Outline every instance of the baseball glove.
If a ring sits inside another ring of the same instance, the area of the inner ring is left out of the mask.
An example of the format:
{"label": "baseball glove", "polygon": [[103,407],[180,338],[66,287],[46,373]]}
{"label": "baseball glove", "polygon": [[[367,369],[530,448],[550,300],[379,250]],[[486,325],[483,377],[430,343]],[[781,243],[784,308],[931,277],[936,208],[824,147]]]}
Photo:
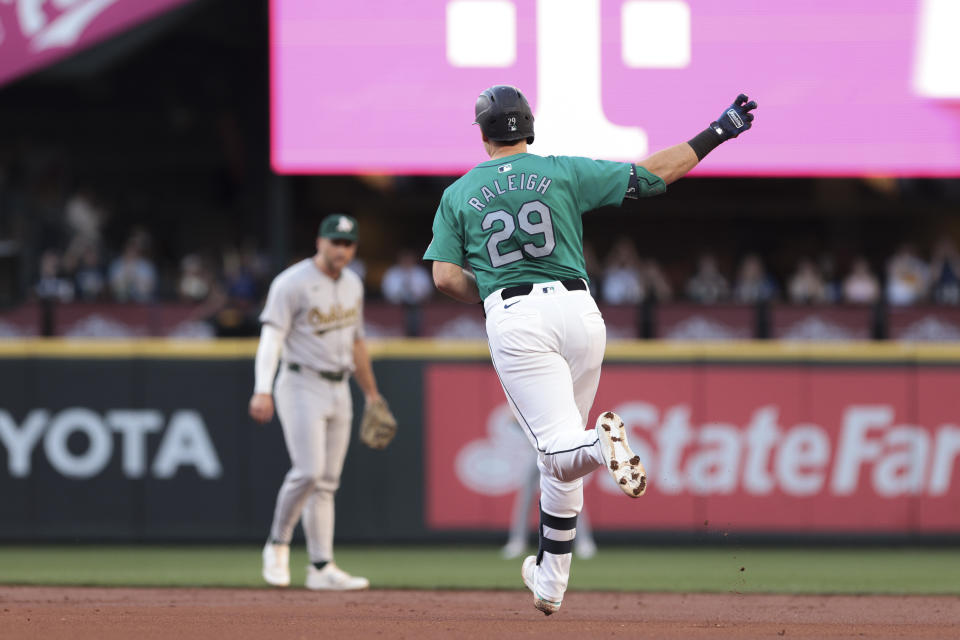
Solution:
{"label": "baseball glove", "polygon": [[360,426],[360,440],[369,447],[377,450],[386,448],[395,436],[397,429],[397,423],[387,404],[386,400],[381,397],[376,400],[366,404]]}

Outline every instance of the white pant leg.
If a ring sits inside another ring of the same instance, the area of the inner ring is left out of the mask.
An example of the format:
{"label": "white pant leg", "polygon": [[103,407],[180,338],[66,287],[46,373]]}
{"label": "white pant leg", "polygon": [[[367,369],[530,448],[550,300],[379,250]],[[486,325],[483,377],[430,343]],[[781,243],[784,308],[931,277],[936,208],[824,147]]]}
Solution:
{"label": "white pant leg", "polygon": [[549,550],[544,545],[570,544],[575,538],[574,519],[583,507],[582,477],[603,464],[595,433],[584,430],[597,388],[605,344],[605,327],[595,302],[586,292],[563,292],[550,295],[535,295],[539,287],[534,287],[534,294],[522,300],[510,299],[508,306],[496,299],[487,301],[487,329],[492,358],[512,409],[533,446],[537,449],[541,491],[541,511],[568,523],[557,530],[541,525],[541,552],[538,557],[539,571],[536,588],[541,595],[560,601],[567,587],[572,557],[569,551]]}
{"label": "white pant leg", "polygon": [[582,424],[586,427],[598,387],[600,378],[602,361],[604,356],[606,343],[606,329],[602,316],[593,299],[587,292],[577,292],[572,295],[586,299],[583,306],[578,307],[579,322],[568,324],[568,331],[582,331],[583,335],[571,345],[563,350],[562,354],[569,364],[573,381],[575,400],[581,415]]}
{"label": "white pant leg", "polygon": [[597,385],[605,340],[602,320],[591,297],[584,292],[565,292],[554,295],[533,295],[510,299],[511,305],[506,309],[502,303],[488,305],[487,330],[492,360],[512,410],[528,438],[540,455],[541,471],[563,483],[577,480],[603,464],[593,431],[585,433],[585,417]]}
{"label": "white pant leg", "polygon": [[346,382],[334,383],[317,378],[311,378],[309,373],[300,373],[283,370],[278,378],[275,393],[277,415],[281,423],[291,466],[278,493],[271,530],[271,539],[283,543],[289,543],[295,526],[302,514],[308,516],[309,522],[304,521],[304,529],[311,557],[324,553],[328,548],[332,558],[333,514],[333,493],[337,489],[349,439],[351,418],[349,388]]}
{"label": "white pant leg", "polygon": [[564,338],[561,342],[561,354],[568,365],[572,382],[574,399],[580,420],[579,424],[583,437],[593,446],[578,450],[577,471],[586,470],[573,481],[569,481],[566,476],[556,473],[554,467],[569,463],[565,455],[540,454],[541,477],[541,506],[549,514],[561,517],[572,517],[582,510],[582,476],[603,465],[603,461],[594,431],[585,429],[598,386],[606,339],[605,323],[592,297],[587,292],[570,292],[568,296],[577,299],[576,304],[565,305]]}
{"label": "white pant leg", "polygon": [[335,507],[334,496],[338,487],[350,438],[352,419],[352,409],[348,382],[328,383],[333,393],[332,413],[326,417],[326,443],[323,470],[315,484],[315,489],[310,495],[303,509],[302,520],[307,546],[308,555],[311,562],[333,561],[333,545],[335,518]]}
{"label": "white pant leg", "polygon": [[279,375],[274,393],[277,415],[282,427],[286,448],[291,462],[291,466],[278,493],[271,530],[271,539],[288,545],[303,507],[313,489],[315,478],[322,467],[324,441],[320,436],[324,430],[324,406],[327,400],[319,381],[307,380],[303,374],[283,369]]}

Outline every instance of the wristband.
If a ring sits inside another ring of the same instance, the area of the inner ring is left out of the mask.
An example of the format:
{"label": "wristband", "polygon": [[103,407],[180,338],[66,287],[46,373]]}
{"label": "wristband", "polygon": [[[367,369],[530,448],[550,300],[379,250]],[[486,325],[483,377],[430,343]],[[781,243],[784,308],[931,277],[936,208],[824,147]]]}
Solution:
{"label": "wristband", "polygon": [[635,165],[631,164],[629,180],[625,196],[625,199],[639,199],[640,195],[640,192]]}
{"label": "wristband", "polygon": [[694,151],[699,161],[703,159],[707,154],[718,146],[724,140],[715,130],[712,125],[687,142]]}
{"label": "wristband", "polygon": [[625,199],[637,199],[658,195],[666,192],[666,185],[660,177],[649,172],[646,168],[636,165],[631,165],[631,169],[627,189],[625,195]]}

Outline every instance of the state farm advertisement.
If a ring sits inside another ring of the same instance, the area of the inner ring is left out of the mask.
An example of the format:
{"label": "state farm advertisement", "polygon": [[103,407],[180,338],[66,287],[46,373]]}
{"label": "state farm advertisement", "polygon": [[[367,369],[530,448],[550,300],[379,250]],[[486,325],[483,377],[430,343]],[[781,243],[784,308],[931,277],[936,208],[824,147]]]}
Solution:
{"label": "state farm advertisement", "polygon": [[[585,506],[593,524],[599,530],[627,530],[832,533],[912,533],[935,534],[960,532],[960,394],[960,369],[951,367],[781,364],[747,365],[696,364],[656,365],[617,364],[605,366],[588,427],[602,411],[615,410],[625,421],[633,450],[641,456],[650,478],[648,493],[638,500],[626,499],[602,469],[585,478]],[[434,364],[426,373],[427,417],[425,440],[427,525],[436,530],[508,528],[515,492],[530,480],[535,454],[512,416],[495,373],[489,364]]]}

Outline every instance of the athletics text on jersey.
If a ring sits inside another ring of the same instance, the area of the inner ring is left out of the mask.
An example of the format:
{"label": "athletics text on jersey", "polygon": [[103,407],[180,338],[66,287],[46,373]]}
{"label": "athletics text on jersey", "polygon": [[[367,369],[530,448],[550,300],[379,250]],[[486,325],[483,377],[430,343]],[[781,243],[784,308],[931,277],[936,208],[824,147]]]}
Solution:
{"label": "athletics text on jersey", "polygon": [[283,360],[327,371],[352,371],[354,367],[352,350],[355,338],[363,337],[362,305],[363,301],[363,285],[359,277],[348,269],[344,269],[337,280],[333,280],[318,268],[311,257],[291,266],[276,277],[271,285],[260,320],[278,327],[285,334]]}

